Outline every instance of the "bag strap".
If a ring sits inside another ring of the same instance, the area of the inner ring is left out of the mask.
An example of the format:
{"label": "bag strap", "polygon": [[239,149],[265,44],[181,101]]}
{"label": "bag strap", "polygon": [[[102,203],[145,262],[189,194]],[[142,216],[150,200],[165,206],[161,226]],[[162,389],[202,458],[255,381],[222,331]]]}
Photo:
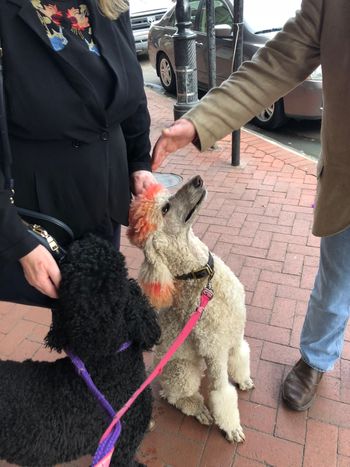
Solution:
{"label": "bag strap", "polygon": [[49,215],[34,211],[24,208],[17,207],[17,211],[20,216],[25,219],[30,219],[31,224],[35,219],[35,223],[42,221],[44,221],[50,225],[54,225],[66,233],[69,239],[69,241],[73,241],[75,237],[73,232],[71,228],[66,224],[58,219]]}
{"label": "bag strap", "polygon": [[2,161],[5,180],[5,188],[12,191],[14,186],[11,170],[12,157],[10,144],[9,140],[7,120],[6,116],[5,93],[4,89],[3,66],[3,51],[2,44],[0,38],[0,129],[1,141],[3,152],[3,159]]}

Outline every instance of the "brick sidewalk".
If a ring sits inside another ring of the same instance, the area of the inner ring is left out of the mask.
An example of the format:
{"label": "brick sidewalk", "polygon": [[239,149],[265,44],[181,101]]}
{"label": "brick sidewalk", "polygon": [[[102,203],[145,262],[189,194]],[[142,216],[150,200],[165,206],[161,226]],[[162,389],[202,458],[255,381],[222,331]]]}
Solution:
{"label": "brick sidewalk", "polygon": [[[202,176],[209,191],[206,207],[201,213],[194,227],[195,232],[215,253],[223,258],[244,284],[246,291],[247,316],[246,335],[251,347],[251,366],[256,388],[248,393],[238,393],[241,418],[247,441],[239,446],[228,444],[215,426],[208,429],[158,399],[156,383],[154,389],[156,400],[154,410],[156,429],[147,435],[140,449],[140,460],[153,467],[253,467],[258,465],[281,467],[350,467],[350,333],[348,329],[342,358],[333,371],[326,374],[322,381],[318,397],[313,407],[307,412],[297,413],[287,410],[281,402],[280,385],[289,368],[299,357],[299,335],[318,262],[319,240],[311,235],[312,209],[316,183],[314,175],[315,163],[255,135],[244,131],[241,138],[241,167],[233,168],[230,164],[230,137],[218,142],[218,148],[201,154],[192,147],[188,147],[169,157],[163,165],[160,172],[180,174],[185,181],[195,173]],[[51,317],[48,311],[0,303],[0,357],[20,360],[30,357],[38,360],[58,358],[56,354],[50,354],[42,345]],[[147,89],[152,122],[152,142],[158,137],[161,129],[173,121],[173,100]],[[142,253],[129,245],[123,233],[122,250],[126,256],[130,274],[135,277],[142,260]],[[89,466],[89,457],[65,466],[80,467]],[[145,359],[149,363],[153,355],[149,354]],[[1,467],[9,466],[4,462],[0,462]]]}

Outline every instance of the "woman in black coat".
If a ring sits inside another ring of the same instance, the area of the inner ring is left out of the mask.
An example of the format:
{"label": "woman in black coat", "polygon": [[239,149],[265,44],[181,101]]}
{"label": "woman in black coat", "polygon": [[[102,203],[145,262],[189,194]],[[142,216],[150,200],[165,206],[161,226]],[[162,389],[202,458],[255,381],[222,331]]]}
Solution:
{"label": "woman in black coat", "polygon": [[[17,206],[33,209],[58,218],[70,226],[78,238],[88,230],[111,240],[121,224],[127,224],[131,188],[136,195],[154,181],[150,168],[149,119],[141,69],[137,60],[127,7],[123,0],[80,0],[0,0],[0,34],[3,50],[4,77],[7,105],[7,113],[11,147],[14,160],[12,170],[15,182],[15,202]],[[28,235],[4,187],[4,177],[0,170],[0,263],[20,260],[29,284],[55,299],[60,278],[59,269],[49,253]]]}

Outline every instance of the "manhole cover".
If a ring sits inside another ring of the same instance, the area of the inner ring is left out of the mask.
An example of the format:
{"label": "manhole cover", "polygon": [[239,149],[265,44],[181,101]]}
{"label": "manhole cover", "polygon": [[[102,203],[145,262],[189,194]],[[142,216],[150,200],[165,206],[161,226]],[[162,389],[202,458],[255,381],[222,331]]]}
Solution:
{"label": "manhole cover", "polygon": [[180,176],[175,174],[169,173],[154,173],[155,179],[156,177],[157,182],[163,185],[167,188],[173,187],[177,185],[182,182],[183,178]]}

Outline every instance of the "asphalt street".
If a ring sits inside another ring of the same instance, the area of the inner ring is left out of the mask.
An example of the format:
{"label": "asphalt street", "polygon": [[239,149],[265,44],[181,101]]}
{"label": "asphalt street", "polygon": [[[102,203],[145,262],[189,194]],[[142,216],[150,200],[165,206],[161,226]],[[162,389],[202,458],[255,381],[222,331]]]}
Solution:
{"label": "asphalt street", "polygon": [[[304,120],[302,121],[290,120],[286,125],[279,129],[274,131],[267,131],[250,124],[246,125],[246,128],[257,133],[262,134],[269,139],[276,141],[298,152],[314,159],[318,158],[320,151],[320,121]],[[158,92],[165,94],[163,87],[162,87],[154,69],[151,65],[147,57],[139,57],[139,59],[143,72],[145,85],[150,87]],[[171,96],[174,100],[174,104],[176,101],[175,96]]]}

